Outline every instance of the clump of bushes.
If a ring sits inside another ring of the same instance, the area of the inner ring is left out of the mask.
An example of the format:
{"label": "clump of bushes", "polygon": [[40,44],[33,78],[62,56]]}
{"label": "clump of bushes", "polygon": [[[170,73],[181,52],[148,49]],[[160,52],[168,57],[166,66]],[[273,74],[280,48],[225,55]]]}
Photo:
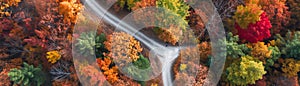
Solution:
{"label": "clump of bushes", "polygon": [[300,61],[298,61],[292,58],[286,58],[288,59],[284,59],[282,63],[281,61],[281,69],[283,72],[285,76],[289,77],[293,77],[297,76],[297,73],[300,72]]}
{"label": "clump of bushes", "polygon": [[85,33],[81,33],[79,38],[76,40],[79,41],[75,44],[76,45],[74,46],[79,48],[78,52],[82,55],[86,56],[91,55],[95,55],[95,51],[94,51],[96,43],[95,41],[96,33],[94,32],[83,32]]}
{"label": "clump of bushes", "polygon": [[106,77],[106,78],[109,82],[113,83],[118,80],[118,76],[117,78],[118,72],[118,67],[116,66],[110,67],[111,63],[112,65],[112,60],[108,57],[106,58],[103,59],[103,60],[99,58],[97,60],[98,65],[103,72],[103,73]]}
{"label": "clump of bushes", "polygon": [[123,68],[121,69],[125,72],[124,73],[135,79],[140,80],[146,80],[150,77],[149,75],[151,72],[151,68],[150,61],[142,55],[140,55],[140,58],[136,61],[132,63],[134,64]]}
{"label": "clump of bushes", "polygon": [[255,84],[255,81],[261,79],[262,79],[263,75],[267,73],[266,72],[264,69],[263,63],[261,61],[257,61],[252,58],[254,57],[248,56],[244,56],[240,58],[242,59],[241,60],[233,63],[226,69],[227,71],[227,78],[230,83],[230,84],[235,85],[242,85]]}
{"label": "clump of bushes", "polygon": [[[283,53],[287,55],[287,57],[292,57],[298,60],[300,60],[300,32],[295,32],[291,40],[287,40],[287,42],[285,46],[287,47],[285,48]],[[288,35],[292,35],[290,32]]]}
{"label": "clump of bushes", "polygon": [[271,32],[272,34],[276,34],[280,32],[280,31],[286,27],[291,19],[290,20],[291,14],[290,10],[289,12],[289,7],[286,6],[286,4],[287,0],[259,0],[259,5],[261,5],[262,9],[263,10],[267,13],[269,18],[271,22],[273,27],[272,26]]}
{"label": "clump of bushes", "polygon": [[45,80],[44,75],[42,70],[41,67],[41,66],[35,68],[33,65],[30,65],[26,63],[24,63],[24,67],[20,69],[14,68],[9,71],[8,76],[9,76],[11,81],[13,81],[15,85],[29,86],[35,86],[33,85],[40,86],[45,82]]}
{"label": "clump of bushes", "polygon": [[55,51],[50,51],[45,54],[47,54],[46,58],[48,59],[48,62],[52,63],[52,64],[57,62],[61,57],[60,53],[58,52],[60,51],[53,50]]}
{"label": "clump of bushes", "polygon": [[269,20],[267,15],[261,8],[258,4],[258,0],[249,0],[249,2],[246,2],[246,6],[240,5],[242,6],[238,6],[237,10],[234,15],[233,18],[235,21],[236,22],[235,27],[237,29],[239,37],[244,40],[246,40],[252,43],[257,43],[255,42],[261,41],[270,37],[271,36],[270,31],[270,29],[272,26]]}
{"label": "clump of bushes", "polygon": [[228,34],[226,39],[228,40],[222,42],[225,42],[226,46],[227,57],[232,58],[239,58],[239,57],[247,55],[250,51],[250,47],[249,49],[245,44],[240,44],[238,43],[239,39],[238,37],[239,37],[238,35],[234,36],[231,32],[229,33]]}
{"label": "clump of bushes", "polygon": [[59,14],[63,15],[64,17],[64,22],[67,23],[71,23],[75,24],[77,21],[79,12],[80,12],[83,7],[82,4],[78,3],[78,1],[76,0],[56,0],[59,1]]}
{"label": "clump of bushes", "polygon": [[140,56],[139,55],[143,49],[141,46],[140,42],[139,42],[132,36],[124,32],[116,32],[111,35],[107,36],[107,41],[104,42],[105,46],[105,48],[110,52],[105,55],[108,56],[114,59],[114,60],[118,65],[122,66],[128,63],[137,61],[138,60]]}
{"label": "clump of bushes", "polygon": [[[162,14],[166,14],[162,16],[160,15],[156,15],[160,17],[165,17],[158,20],[163,21],[165,21],[160,25],[165,26],[169,26],[171,27],[163,28],[159,28],[161,29],[160,33],[158,33],[160,40],[161,38],[164,42],[168,42],[174,45],[179,41],[182,35],[183,31],[187,28],[188,22],[186,19],[189,15],[189,9],[190,7],[182,0],[158,0],[156,3],[156,7],[163,11]],[[167,13],[164,12],[165,9]],[[175,23],[176,25],[176,26],[174,25]],[[173,19],[175,20],[172,20]]]}

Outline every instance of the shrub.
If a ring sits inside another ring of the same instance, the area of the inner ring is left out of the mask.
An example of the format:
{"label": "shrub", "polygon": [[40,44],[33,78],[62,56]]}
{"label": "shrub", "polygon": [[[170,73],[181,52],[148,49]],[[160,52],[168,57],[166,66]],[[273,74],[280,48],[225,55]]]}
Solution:
{"label": "shrub", "polygon": [[185,19],[189,14],[188,9],[189,11],[189,6],[183,1],[185,0],[158,0],[156,3],[157,6],[160,7],[164,8],[171,11],[175,13],[182,18],[183,18],[184,21]]}
{"label": "shrub", "polygon": [[277,41],[276,41],[278,45],[281,49],[282,54],[284,54],[286,58],[287,57],[291,57],[299,60],[300,58],[300,31],[294,32],[294,35],[293,33],[289,31],[286,35],[284,39],[280,34],[277,34]]}
{"label": "shrub", "polygon": [[[258,59],[263,62],[263,63],[265,66],[265,68],[269,70],[271,66],[273,66],[276,60],[278,60],[278,59],[281,55],[281,53],[278,47],[276,46],[265,45],[265,43],[263,42],[260,42],[247,46],[251,48],[251,56]],[[275,42],[274,40],[270,42]],[[274,45],[276,44],[272,43],[270,43]]]}
{"label": "shrub", "polygon": [[[164,23],[162,25],[164,26],[174,25],[172,26],[168,28],[164,28],[162,29],[162,33],[159,34],[159,38],[174,45],[178,42],[180,37],[182,33],[182,30],[186,29],[188,23],[186,20],[186,19],[189,15],[189,9],[190,7],[182,0],[160,0],[156,1],[156,7],[163,8],[165,11],[166,9],[168,13],[162,12],[163,16],[159,15],[158,16],[162,17],[160,21],[164,21]],[[173,26],[175,25],[173,24],[178,24],[177,26]],[[171,20],[174,19],[175,17],[175,20]]]}
{"label": "shrub", "polygon": [[236,22],[235,27],[237,29],[239,37],[250,42],[255,43],[263,40],[270,37],[271,36],[270,31],[270,29],[272,26],[270,22],[266,13],[262,11],[260,6],[256,4],[259,2],[256,0],[249,0],[249,2],[246,2],[246,6],[238,6],[236,13],[235,11],[235,16],[233,16],[233,18],[235,21]]}
{"label": "shrub", "polygon": [[266,71],[264,71],[264,67],[261,61],[255,61],[252,57],[248,56],[244,56],[240,58],[242,59],[241,60],[232,64],[231,65],[231,66],[226,69],[227,71],[227,78],[232,85],[245,85],[243,86],[250,84],[255,84],[255,81],[261,79],[264,74],[266,74]]}
{"label": "shrub", "polygon": [[270,46],[267,48],[271,51],[272,51],[271,57],[274,58],[278,59],[281,55],[281,53],[278,47],[276,46],[272,47],[274,46]]}
{"label": "shrub", "polygon": [[[26,42],[28,46],[36,47],[41,47],[45,50],[47,51],[52,50],[59,50],[61,54],[63,59],[71,61],[72,59],[71,53],[72,49],[71,50],[72,44],[72,33],[74,25],[75,24],[68,24],[64,23],[64,17],[66,17],[59,14],[59,13],[62,9],[59,8],[60,2],[73,2],[73,0],[30,0],[32,1],[27,0],[23,2],[22,2],[20,6],[29,11],[27,11],[21,12],[17,15],[14,16],[19,16],[20,14],[20,18],[30,16],[25,20],[24,18],[25,24],[24,31],[28,31],[29,32],[24,35],[27,37],[25,37],[23,42]],[[31,16],[29,15],[35,16],[37,17],[29,17]],[[21,25],[23,25],[23,22],[21,22]],[[80,2],[75,2],[78,3]]]}
{"label": "shrub", "polygon": [[138,56],[141,57],[135,62],[132,63],[140,69],[148,69],[150,66],[150,61],[142,55]]}
{"label": "shrub", "polygon": [[261,41],[270,37],[271,36],[270,31],[270,29],[272,26],[266,14],[267,13],[262,13],[262,15],[260,17],[260,21],[259,21],[254,24],[250,23],[247,29],[243,29],[237,24],[235,24],[235,28],[238,30],[238,34],[240,38],[248,41],[252,43],[257,43],[255,42]]}
{"label": "shrub", "polygon": [[186,64],[180,64],[179,70],[182,71],[186,70],[187,66]]}
{"label": "shrub", "polygon": [[134,77],[134,79],[143,80],[148,79],[149,77],[150,71],[151,73],[151,68],[150,61],[142,55],[141,54],[139,59],[138,57],[138,60],[134,62],[133,61],[133,65],[122,68],[122,69],[124,72],[126,74],[132,77]]}
{"label": "shrub", "polygon": [[288,58],[284,60],[281,66],[282,66],[281,70],[283,71],[285,76],[289,77],[293,77],[297,76],[297,73],[300,72],[300,61],[296,61],[296,60],[292,58]]}
{"label": "shrub", "polygon": [[[300,60],[300,31],[296,32],[295,32],[291,40],[287,40],[287,42],[285,46],[287,47],[284,49],[282,50],[284,50],[284,54],[288,57],[292,57],[296,59]],[[292,35],[291,32],[290,35]],[[286,36],[289,37],[291,36]]]}
{"label": "shrub", "polygon": [[104,84],[106,80],[105,76],[98,70],[99,68],[94,67],[96,66],[85,64],[81,64],[83,65],[79,65],[79,69],[78,74],[79,74],[78,78],[79,76],[82,80],[86,80],[85,82],[81,82],[82,85],[93,86],[100,86],[104,85]]}
{"label": "shrub", "polygon": [[[141,1],[136,3],[136,4],[140,4],[142,3],[144,4],[140,7],[147,6],[155,6],[159,9],[158,10],[156,15],[153,16],[153,14],[153,10],[139,10],[135,12],[138,14],[146,14],[144,15],[134,15],[134,19],[138,22],[146,20],[147,23],[141,23],[144,24],[154,24],[158,26],[164,26],[159,28],[154,28],[154,30],[157,34],[159,38],[165,42],[172,43],[170,44],[174,45],[179,41],[182,36],[183,32],[186,28],[188,26],[188,22],[186,19],[189,15],[189,6],[182,0],[157,0],[159,1],[151,0],[143,0]],[[148,18],[147,17],[149,16],[152,16],[154,17]],[[134,8],[136,9],[140,8],[138,7]],[[146,5],[146,2],[150,2],[148,3]],[[163,21],[164,22],[159,22],[159,21]]]}
{"label": "shrub", "polygon": [[88,56],[89,55],[94,55],[95,53],[94,48],[96,44],[95,41],[96,33],[92,32],[85,32],[81,33],[79,38],[76,40],[79,41],[75,44],[76,45],[74,46],[79,48],[78,52],[82,55]]}
{"label": "shrub", "polygon": [[32,86],[34,85],[41,86],[45,81],[43,73],[41,69],[41,66],[36,68],[33,67],[33,65],[29,65],[26,63],[24,63],[24,67],[20,69],[15,68],[10,70],[10,73],[9,71],[8,76],[11,78],[9,79],[15,83],[13,84],[18,84],[24,86]]}
{"label": "shrub", "polygon": [[52,63],[52,64],[57,62],[57,59],[58,61],[61,57],[60,53],[58,53],[60,52],[55,50],[53,51],[49,51],[45,54],[47,54],[46,58],[48,59],[48,62]]}
{"label": "shrub", "polygon": [[278,57],[281,57],[281,53],[278,47],[276,46],[272,47],[274,46],[269,46],[268,48],[271,52],[272,50],[271,57],[271,58],[266,59],[266,64],[265,65],[266,69],[270,69],[270,67],[274,65],[275,61],[276,61],[280,58]]}
{"label": "shrub", "polygon": [[[176,62],[173,67],[174,76],[175,80],[176,83],[174,84],[179,85],[187,85],[200,86],[204,84],[206,77],[207,79],[208,72],[208,68],[205,66],[201,64],[190,62],[192,61],[188,61],[182,62],[181,58],[185,58],[180,56],[176,61]],[[198,76],[195,76],[196,75]],[[187,78],[188,77],[190,78]],[[190,81],[191,80],[193,81]]]}
{"label": "shrub", "polygon": [[230,31],[230,34],[229,32],[226,39],[228,40],[224,41],[226,43],[226,47],[227,57],[236,58],[241,57],[239,56],[244,56],[248,54],[249,51],[250,53],[250,48],[249,48],[244,44],[238,44],[239,39],[238,36],[233,36],[233,35]]}
{"label": "shrub", "polygon": [[203,62],[207,62],[209,55],[211,55],[211,48],[212,50],[210,43],[208,42],[203,42],[197,45],[198,49],[199,47],[200,60]]}
{"label": "shrub", "polygon": [[[159,21],[163,21],[165,22],[160,25],[165,26],[169,26],[171,27],[161,29],[161,31],[163,32],[159,33],[159,38],[166,42],[168,42],[174,45],[179,41],[183,31],[185,30],[188,24],[188,22],[186,19],[189,15],[189,9],[190,7],[182,0],[159,0],[156,2],[156,6],[168,11],[162,13],[166,15],[156,15],[159,17],[164,17],[159,19],[161,20]],[[176,26],[174,25],[175,23],[176,25]]]}
{"label": "shrub", "polygon": [[[189,15],[189,9],[190,7],[182,0],[159,0],[156,2],[156,6],[161,8],[165,8],[164,9],[169,11],[172,12],[171,15],[167,15],[162,19],[164,20],[162,21],[166,21],[165,23],[169,23],[171,22],[170,19],[167,18],[171,18],[173,17],[174,19],[174,15],[175,15],[181,18],[180,21],[176,21],[181,23],[178,26],[185,29],[188,23],[186,20],[186,19]],[[167,19],[168,20],[165,20],[163,19]],[[166,14],[168,14],[167,12]],[[169,24],[165,24],[167,25]]]}
{"label": "shrub", "polygon": [[82,4],[76,2],[79,2],[76,0],[58,0],[56,1],[60,1],[59,4],[59,14],[63,15],[64,17],[64,22],[66,23],[70,23],[68,22],[75,24],[78,18],[78,15],[82,8],[83,8]]}
{"label": "shrub", "polygon": [[257,58],[262,61],[263,61],[265,65],[265,61],[264,60],[268,58],[271,58],[272,51],[268,49],[268,48],[267,44],[266,46],[264,42],[260,42],[252,44],[252,46],[248,46],[252,49],[251,52],[251,56],[255,58]]}
{"label": "shrub", "polygon": [[140,42],[139,42],[132,36],[124,32],[115,32],[111,35],[107,36],[107,41],[104,42],[105,46],[105,47],[109,52],[109,53],[105,55],[108,56],[114,59],[114,62],[118,63],[118,67],[119,65],[121,66],[127,63],[133,62],[138,60],[139,56],[139,52],[140,54],[143,49],[140,45]]}
{"label": "shrub", "polygon": [[277,33],[278,33],[289,23],[290,19],[291,12],[287,9],[289,9],[286,5],[286,1],[288,0],[260,0],[258,4],[262,6],[262,10],[263,10],[267,13],[270,20],[272,24],[273,28],[272,27],[271,32],[276,34]]}
{"label": "shrub", "polygon": [[[250,24],[252,24],[250,23],[254,24],[258,21],[260,20],[260,15],[264,12],[261,10],[261,6],[257,5],[258,2],[250,3],[251,2],[246,2],[246,6],[241,5],[237,7],[237,11],[233,14],[235,14],[233,17],[233,18],[239,26],[243,29],[247,29],[249,25]],[[255,0],[251,0],[249,1],[253,1]]]}
{"label": "shrub", "polygon": [[174,27],[171,26],[170,28],[160,29],[161,31],[162,32],[158,33],[158,38],[164,41],[165,42],[171,43],[172,45],[176,45],[176,44],[180,39],[182,32],[182,30],[178,29],[180,28]]}
{"label": "shrub", "polygon": [[103,59],[105,60],[101,60],[99,57],[97,60],[98,65],[103,72],[103,73],[106,77],[106,78],[109,82],[113,83],[118,80],[118,76],[117,78],[118,72],[118,67],[116,66],[110,67],[110,66],[112,63],[111,59],[108,57],[106,58]]}

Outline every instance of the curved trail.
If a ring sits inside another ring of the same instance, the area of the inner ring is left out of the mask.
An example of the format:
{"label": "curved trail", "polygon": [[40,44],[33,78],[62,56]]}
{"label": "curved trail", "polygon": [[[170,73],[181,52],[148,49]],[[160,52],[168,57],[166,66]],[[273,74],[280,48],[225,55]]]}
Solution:
{"label": "curved trail", "polygon": [[[106,2],[107,0],[83,0],[84,5],[85,9],[83,15],[88,18],[93,22],[97,22],[99,18],[107,23],[110,23],[110,25],[115,26],[117,30],[123,31],[133,36],[147,47],[150,51],[150,55],[155,56],[155,60],[158,58],[162,65],[162,74],[163,84],[166,86],[172,86],[172,76],[171,72],[172,64],[179,54],[181,50],[187,47],[194,47],[194,45],[169,46],[167,48],[164,43],[157,41],[157,39],[151,39],[151,36],[145,36],[150,34],[142,34],[139,30],[145,27],[136,27],[136,25],[131,23],[132,18],[127,21],[126,20],[127,15],[121,19],[117,17],[121,13],[114,15],[113,12],[108,12],[109,10],[117,0],[109,0],[110,2]],[[225,30],[222,21],[221,17],[220,17],[216,8],[211,0],[193,0],[196,2],[188,2],[192,8],[201,10],[206,14],[204,15],[197,13],[201,18],[201,19],[205,19],[204,23],[206,28],[205,28],[208,32],[212,49],[211,52],[212,57],[212,61],[209,68],[208,74],[203,86],[217,86],[220,79],[223,71],[226,58],[226,44],[223,43],[224,39],[226,39]],[[72,50],[73,60],[82,60],[82,58],[75,52],[77,48],[72,45]],[[80,68],[79,62],[73,62],[78,75],[81,75],[77,72],[81,69]],[[96,27],[92,26],[90,27],[86,27],[95,31],[96,31]],[[89,61],[94,61],[94,59],[88,58],[84,58]],[[79,78],[81,82],[87,80]],[[84,26],[86,23],[84,20],[83,22]],[[80,29],[81,28],[79,23],[78,25]],[[160,10],[160,12],[163,11],[164,10]],[[79,28],[79,33],[81,32]],[[147,22],[149,21],[144,21]],[[73,34],[76,35],[78,34]],[[151,58],[153,57],[148,57]]]}
{"label": "curved trail", "polygon": [[171,74],[172,65],[175,60],[178,56],[181,48],[182,49],[185,47],[175,46],[171,46],[165,47],[165,44],[159,43],[151,39],[140,32],[135,28],[115,16],[106,10],[109,9],[101,6],[94,0],[86,0],[85,4],[94,12],[105,21],[118,28],[116,28],[116,29],[120,30],[132,35],[138,40],[144,44],[148,47],[149,47],[153,55],[155,55],[159,57],[160,62],[162,62],[162,77],[164,85],[165,86],[172,86],[172,81]]}

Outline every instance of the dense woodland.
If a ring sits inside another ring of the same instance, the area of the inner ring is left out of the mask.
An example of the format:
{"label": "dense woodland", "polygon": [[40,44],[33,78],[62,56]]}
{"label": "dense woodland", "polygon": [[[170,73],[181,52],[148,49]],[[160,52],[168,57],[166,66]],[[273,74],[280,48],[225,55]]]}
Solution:
{"label": "dense woodland", "polygon": [[[149,50],[144,44],[128,33],[120,31],[116,33],[115,27],[103,21],[96,22],[86,25],[88,27],[76,27],[77,24],[82,24],[88,20],[83,14],[85,7],[83,0],[0,0],[0,86],[79,86],[83,85],[92,86],[104,86],[108,85],[117,86],[163,86],[163,80],[161,75],[148,81],[137,81],[125,75],[121,70],[125,70],[127,75],[142,78],[146,78],[150,77],[149,71],[157,69],[151,65]],[[226,45],[226,60],[221,78],[220,79],[218,85],[223,86],[299,86],[300,82],[300,0],[212,0],[222,20],[226,33],[226,37],[220,41]],[[177,46],[182,39],[178,34],[185,34],[182,28],[186,30],[186,24],[196,37],[197,47],[192,47],[180,51],[178,57],[172,67],[172,77],[175,82],[179,86],[184,84],[188,86],[200,86],[205,83],[212,58],[212,47],[210,38],[204,22],[208,20],[202,17],[207,16],[203,10],[194,9],[186,2],[193,2],[193,0],[104,0],[107,4],[116,1],[110,9],[114,12],[118,14],[126,15],[131,12],[151,6],[163,8],[173,13],[181,19],[180,25],[174,25],[169,28],[151,27],[144,28],[143,32],[147,33],[170,46]],[[93,62],[73,60],[72,52],[80,54],[82,58],[87,58],[89,54],[96,56]],[[148,69],[145,71],[137,71],[132,67],[125,67],[127,63],[132,63],[136,67],[140,69]],[[96,27],[97,31],[89,31],[88,26]],[[86,63],[75,67],[73,62],[81,62]],[[81,33],[74,33],[75,28],[79,29]],[[139,15],[136,20],[143,18],[143,15]],[[167,21],[168,18],[161,18],[161,21]],[[79,48],[73,52],[72,47]],[[155,15],[155,13],[144,13],[150,15]],[[88,80],[80,83],[80,79]]]}

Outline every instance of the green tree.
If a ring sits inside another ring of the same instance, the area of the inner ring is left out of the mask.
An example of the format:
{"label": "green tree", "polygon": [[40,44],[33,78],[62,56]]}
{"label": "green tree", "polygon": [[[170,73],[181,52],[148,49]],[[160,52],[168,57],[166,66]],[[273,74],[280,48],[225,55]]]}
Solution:
{"label": "green tree", "polygon": [[95,44],[96,51],[95,49],[96,53],[96,57],[104,57],[103,53],[107,53],[108,51],[105,47],[104,42],[106,41],[106,37],[104,33],[99,34],[101,35],[97,35],[95,40],[96,42],[96,46]]}
{"label": "green tree", "polygon": [[286,35],[286,37],[284,38],[279,34],[277,34],[277,37],[278,45],[281,50],[282,54],[286,55],[284,56],[290,58],[294,58],[298,60],[300,60],[300,31],[298,31],[293,34],[291,34],[293,33],[289,31]]}
{"label": "green tree", "polygon": [[145,80],[143,79],[148,79],[149,77],[149,73],[151,72],[151,68],[150,61],[142,55],[141,54],[139,59],[138,57],[138,60],[132,63],[134,64],[128,67],[124,67],[123,70],[125,70],[125,72],[136,79]]}
{"label": "green tree", "polygon": [[45,81],[44,74],[41,69],[41,66],[40,66],[36,68],[32,65],[28,65],[27,63],[24,63],[24,67],[20,69],[15,68],[11,69],[9,73],[8,72],[8,76],[11,78],[9,79],[15,83],[13,84],[18,84],[22,86],[32,86],[36,85],[37,86],[41,86]]}
{"label": "green tree", "polygon": [[79,48],[78,52],[82,55],[86,55],[84,56],[91,55],[95,55],[95,51],[94,51],[96,44],[95,40],[96,34],[95,32],[85,32],[79,35],[81,36],[76,40],[79,41],[75,44],[76,45],[74,46]]}
{"label": "green tree", "polygon": [[235,58],[239,58],[238,57],[247,55],[250,51],[252,49],[248,48],[245,44],[238,44],[239,39],[238,35],[234,36],[233,35],[231,32],[229,34],[228,32],[227,39],[226,41],[222,41],[226,43],[226,47],[227,57]]}
{"label": "green tree", "polygon": [[261,77],[267,72],[264,69],[263,63],[260,61],[256,61],[252,58],[254,57],[247,56],[243,56],[240,61],[234,62],[236,63],[231,64],[231,66],[227,68],[227,78],[230,83],[230,84],[235,85],[240,85],[244,86],[250,84],[255,84],[255,81],[263,78]]}

